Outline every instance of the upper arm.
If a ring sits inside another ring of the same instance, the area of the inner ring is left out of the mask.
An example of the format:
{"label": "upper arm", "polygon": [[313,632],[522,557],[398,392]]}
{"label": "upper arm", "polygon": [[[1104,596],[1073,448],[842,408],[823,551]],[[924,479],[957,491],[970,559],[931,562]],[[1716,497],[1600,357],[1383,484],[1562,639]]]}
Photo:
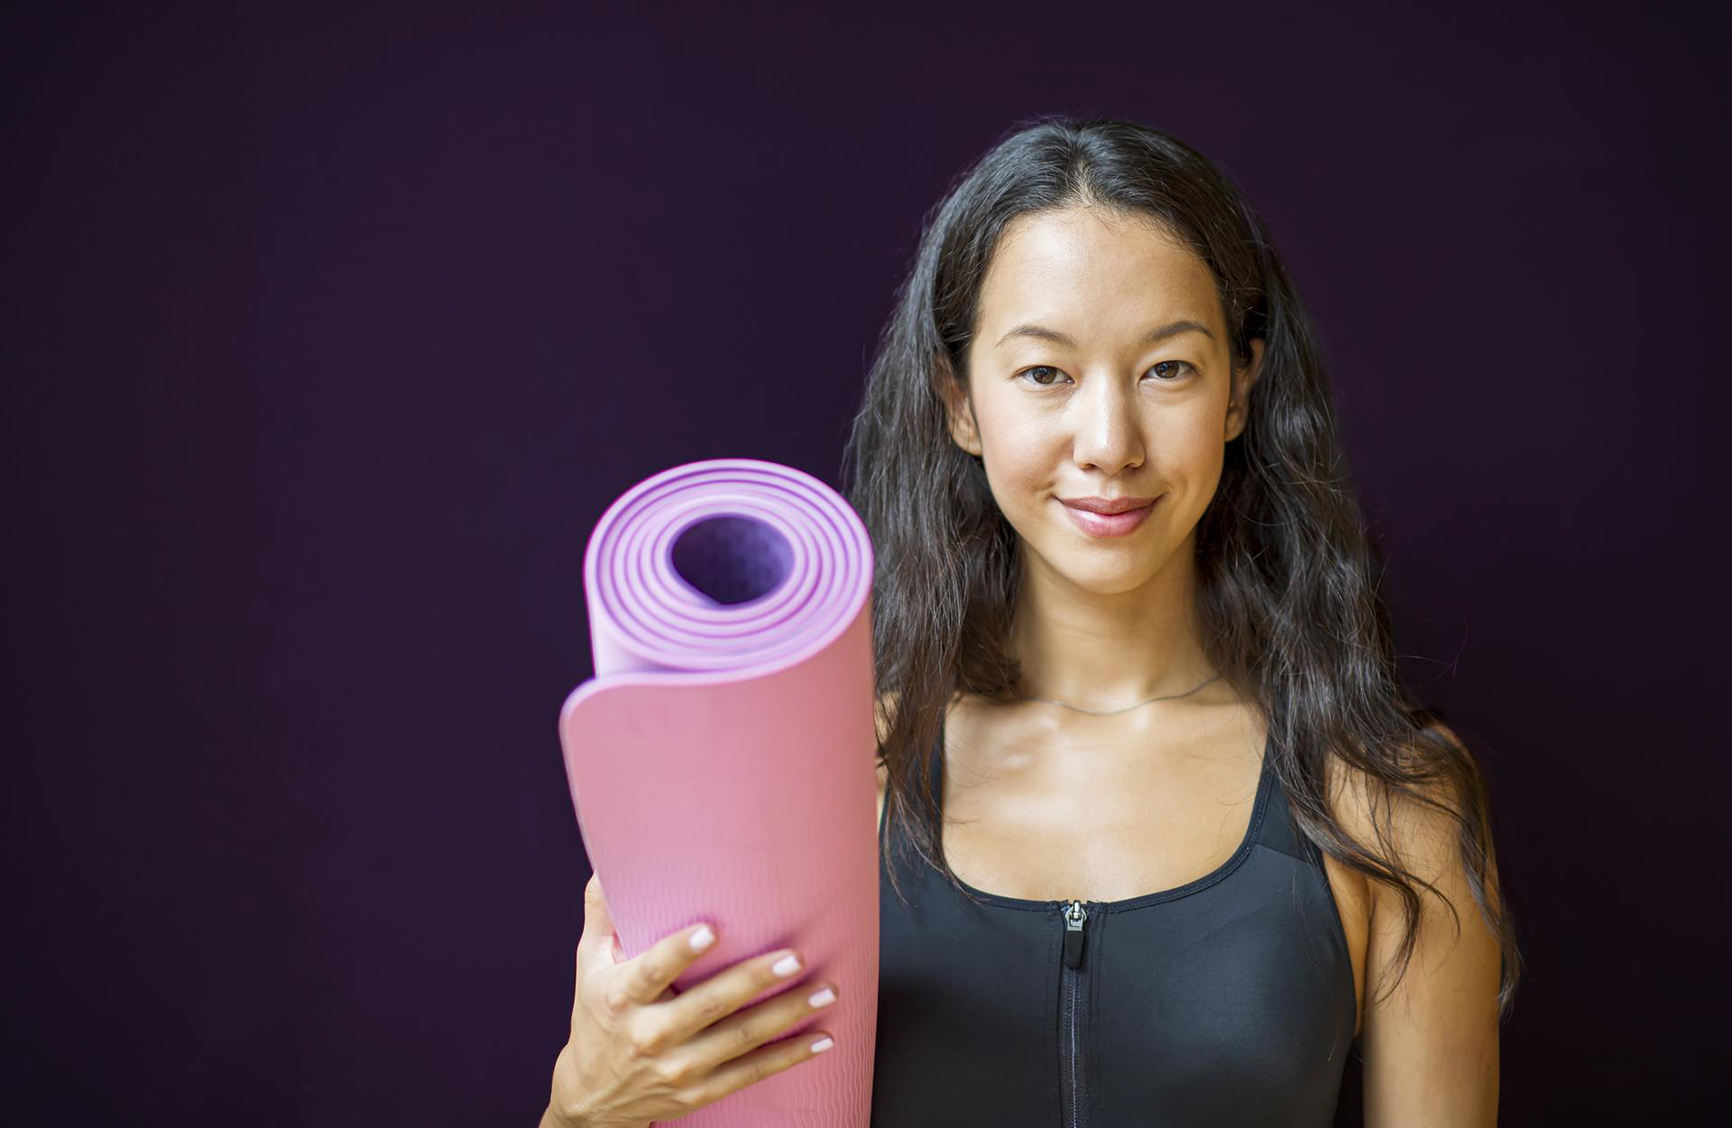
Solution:
{"label": "upper arm", "polygon": [[[1370,1128],[1395,1125],[1495,1125],[1498,1099],[1500,944],[1474,899],[1457,842],[1457,823],[1450,815],[1402,795],[1388,812],[1389,842],[1404,869],[1434,886],[1437,893],[1415,884],[1421,907],[1412,957],[1403,972],[1396,963],[1406,924],[1397,890],[1374,881],[1365,966],[1381,975],[1400,975],[1393,989],[1379,979],[1379,990],[1366,992],[1362,1046],[1365,1124]],[[1337,807],[1351,834],[1370,849],[1382,846],[1372,827],[1366,786],[1361,778],[1343,789],[1348,800]],[[1487,894],[1497,897],[1495,861],[1488,869]],[[1454,807],[1454,801],[1438,791],[1431,797]],[[1436,725],[1444,736],[1459,743],[1449,729]]]}

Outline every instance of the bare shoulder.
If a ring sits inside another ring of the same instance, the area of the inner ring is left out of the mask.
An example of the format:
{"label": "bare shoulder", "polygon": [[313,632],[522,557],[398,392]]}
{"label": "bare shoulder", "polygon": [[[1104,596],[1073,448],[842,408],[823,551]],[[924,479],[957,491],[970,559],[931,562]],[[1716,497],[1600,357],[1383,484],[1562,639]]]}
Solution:
{"label": "bare shoulder", "polygon": [[[1338,756],[1331,756],[1326,771],[1325,787],[1331,810],[1349,836],[1362,843],[1378,845],[1394,851],[1397,860],[1418,876],[1430,881],[1457,864],[1455,823],[1451,813],[1462,811],[1462,798],[1441,782],[1419,786],[1419,797],[1390,790]],[[1429,729],[1465,753],[1461,739],[1443,723],[1434,721]]]}
{"label": "bare shoulder", "polygon": [[[1338,754],[1327,757],[1323,783],[1328,808],[1345,835],[1362,847],[1379,854],[1396,848],[1398,860],[1407,860],[1400,845],[1412,843],[1413,835],[1432,828],[1416,825],[1416,808],[1412,798],[1391,792],[1366,771],[1350,763]],[[1351,939],[1363,945],[1368,937],[1370,921],[1380,901],[1386,900],[1392,892],[1380,883],[1371,881],[1366,875],[1325,853],[1322,859]]]}

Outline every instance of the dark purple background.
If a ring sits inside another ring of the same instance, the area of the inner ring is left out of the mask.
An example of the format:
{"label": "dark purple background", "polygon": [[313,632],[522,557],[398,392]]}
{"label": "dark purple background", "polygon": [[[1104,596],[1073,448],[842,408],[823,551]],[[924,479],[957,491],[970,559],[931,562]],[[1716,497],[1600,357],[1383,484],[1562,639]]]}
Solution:
{"label": "dark purple background", "polygon": [[673,463],[735,454],[779,460],[833,481],[866,364],[927,209],[956,172],[1020,117],[1053,111],[1124,116],[1173,131],[1225,165],[1271,221],[1323,335],[1356,477],[1381,542],[1409,676],[1475,746],[1496,791],[1500,856],[1532,967],[1502,1045],[1505,1122],[1616,1122],[1686,1098],[1719,1073],[1724,939],[1709,923],[1724,879],[1725,509],[1725,152],[1725,6],[1548,6],[1138,5],[981,5],[968,11],[751,5],[40,5],[4,16],[5,359],[16,665],[8,681],[5,1104],[11,1124],[534,1125],[565,1033],[586,871],[554,731],[563,696],[590,673],[579,566],[589,527],[620,490]]}

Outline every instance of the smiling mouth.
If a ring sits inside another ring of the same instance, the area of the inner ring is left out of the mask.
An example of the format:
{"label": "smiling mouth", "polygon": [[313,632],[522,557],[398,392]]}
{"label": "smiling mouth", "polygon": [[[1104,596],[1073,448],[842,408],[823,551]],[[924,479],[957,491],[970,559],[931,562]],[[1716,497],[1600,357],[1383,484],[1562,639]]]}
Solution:
{"label": "smiling mouth", "polygon": [[1093,537],[1114,537],[1127,535],[1142,524],[1158,501],[1159,497],[1143,505],[1116,513],[1098,513],[1060,501],[1068,516],[1084,532]]}

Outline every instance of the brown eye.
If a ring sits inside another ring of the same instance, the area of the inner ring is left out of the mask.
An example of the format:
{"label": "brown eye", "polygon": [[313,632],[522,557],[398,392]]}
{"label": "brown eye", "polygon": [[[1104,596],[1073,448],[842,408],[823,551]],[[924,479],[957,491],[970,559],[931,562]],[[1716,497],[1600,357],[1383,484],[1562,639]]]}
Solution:
{"label": "brown eye", "polygon": [[[1061,375],[1056,368],[1049,366],[1034,366],[1017,374],[1022,377],[1027,377],[1035,373],[1053,373]],[[1031,382],[1038,386],[1045,387],[1052,386],[1053,381],[1049,380],[1033,379]]]}
{"label": "brown eye", "polygon": [[1176,382],[1195,370],[1194,366],[1184,361],[1165,361],[1156,363],[1149,371],[1153,374],[1164,368],[1176,368],[1180,369],[1171,375],[1158,377],[1157,382]]}

